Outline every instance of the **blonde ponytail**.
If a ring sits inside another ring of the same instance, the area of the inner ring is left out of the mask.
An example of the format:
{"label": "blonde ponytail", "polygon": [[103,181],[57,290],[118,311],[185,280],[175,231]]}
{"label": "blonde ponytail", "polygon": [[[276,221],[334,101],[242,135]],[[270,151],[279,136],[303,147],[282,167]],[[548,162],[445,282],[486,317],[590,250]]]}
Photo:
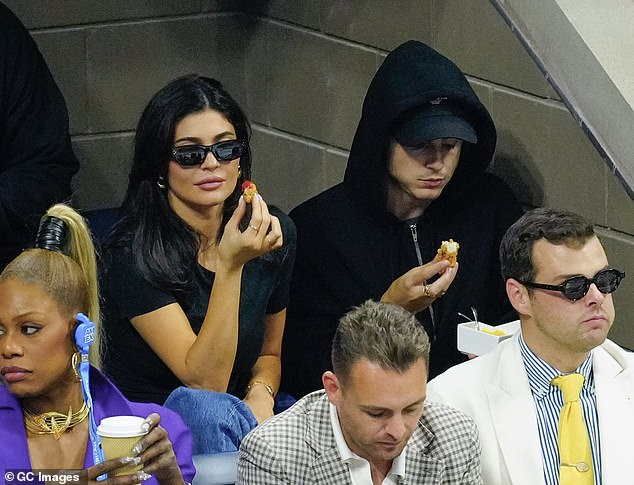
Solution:
{"label": "blonde ponytail", "polygon": [[62,221],[65,227],[62,231],[67,237],[61,246],[55,250],[37,248],[26,250],[11,262],[0,275],[0,280],[15,278],[27,283],[38,285],[48,294],[66,311],[82,311],[96,324],[95,341],[91,347],[90,358],[93,365],[100,366],[100,311],[97,270],[96,254],[90,231],[83,217],[68,205],[55,203],[42,218],[43,223],[49,218],[56,218]]}

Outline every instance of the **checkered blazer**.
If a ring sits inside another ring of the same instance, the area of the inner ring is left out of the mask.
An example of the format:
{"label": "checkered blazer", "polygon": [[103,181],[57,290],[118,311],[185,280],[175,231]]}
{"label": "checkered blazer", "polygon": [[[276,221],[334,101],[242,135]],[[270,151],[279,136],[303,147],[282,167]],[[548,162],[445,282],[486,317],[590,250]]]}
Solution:
{"label": "checkered blazer", "polygon": [[[287,411],[271,418],[248,434],[241,443],[238,466],[238,484],[251,485],[268,485],[281,484],[304,485],[314,484],[331,485],[341,485],[352,484],[347,465],[341,461],[332,429],[327,396],[323,390],[311,393],[303,398]],[[434,403],[425,404],[424,413],[408,444],[405,476],[399,481],[399,485],[435,485],[482,484],[480,469],[480,445],[475,424],[469,417],[451,408]]]}

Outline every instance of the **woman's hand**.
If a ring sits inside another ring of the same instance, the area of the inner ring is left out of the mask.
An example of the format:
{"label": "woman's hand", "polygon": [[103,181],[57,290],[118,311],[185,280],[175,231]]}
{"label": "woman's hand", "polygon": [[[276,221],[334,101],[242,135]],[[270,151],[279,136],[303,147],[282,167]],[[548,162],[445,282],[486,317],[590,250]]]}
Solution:
{"label": "woman's hand", "polygon": [[244,402],[249,408],[257,420],[258,424],[260,424],[265,420],[273,416],[274,414],[274,400],[264,385],[256,383],[251,388],[244,400]]}
{"label": "woman's hand", "polygon": [[[148,479],[151,476],[142,471],[127,475],[115,476],[116,473],[125,467],[134,466],[141,463],[140,458],[127,456],[104,461],[85,470],[80,475],[81,478],[86,478],[88,484],[107,485],[130,485],[140,483]],[[108,474],[108,479],[97,481],[97,477]],[[71,471],[60,472],[63,473],[71,473]]]}
{"label": "woman's hand", "polygon": [[240,267],[250,260],[282,246],[283,240],[281,226],[277,217],[270,215],[267,205],[258,193],[252,201],[252,212],[251,217],[245,230],[241,231],[239,225],[246,213],[246,203],[241,195],[237,208],[226,225],[218,249],[219,264],[224,264],[230,267]]}
{"label": "woman's hand", "polygon": [[147,423],[149,431],[133,448],[133,456],[139,456],[143,465],[143,472],[155,476],[158,482],[162,484],[182,484],[184,481],[170,440],[167,431],[159,425],[161,417],[156,413],[152,413],[146,419],[144,424]]}
{"label": "woman's hand", "polygon": [[[87,478],[90,483],[113,485],[123,485],[140,483],[154,476],[160,484],[171,485],[183,485],[184,481],[174,452],[166,430],[160,426],[160,416],[156,413],[152,413],[145,419],[149,432],[133,448],[132,456],[108,460],[87,469]],[[142,464],[142,470],[131,475],[113,476],[122,467]],[[97,477],[109,473],[109,478],[104,481],[96,481]]]}
{"label": "woman's hand", "polygon": [[[414,268],[410,270],[392,282],[390,286],[381,298],[382,302],[397,304],[412,313],[417,313],[425,309],[434,301],[445,293],[455,278],[458,267],[458,263],[454,268],[449,267],[449,262],[437,256],[431,262]],[[433,283],[427,284],[427,280],[436,275],[440,275]]]}

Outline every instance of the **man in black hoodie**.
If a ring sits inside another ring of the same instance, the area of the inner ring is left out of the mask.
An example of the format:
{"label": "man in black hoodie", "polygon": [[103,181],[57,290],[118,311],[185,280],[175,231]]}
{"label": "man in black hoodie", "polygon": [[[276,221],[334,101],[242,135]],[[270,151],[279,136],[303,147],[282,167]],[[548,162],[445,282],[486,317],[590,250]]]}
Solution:
{"label": "man in black hoodie", "polygon": [[[458,313],[470,315],[472,307],[477,309],[480,321],[496,325],[516,318],[507,300],[497,256],[500,241],[506,230],[523,212],[511,190],[500,180],[485,171],[491,161],[497,141],[493,121],[457,66],[433,49],[417,41],[407,41],[389,54],[370,84],[348,160],[344,181],[295,208],[290,214],[298,229],[297,254],[283,346],[282,389],[297,397],[321,387],[321,374],[331,368],[329,350],[340,316],[369,298],[399,304],[416,315],[432,340],[429,378],[466,359],[456,348],[456,325],[463,320]],[[442,241],[452,239],[460,244],[459,264],[452,269],[436,255]]]}

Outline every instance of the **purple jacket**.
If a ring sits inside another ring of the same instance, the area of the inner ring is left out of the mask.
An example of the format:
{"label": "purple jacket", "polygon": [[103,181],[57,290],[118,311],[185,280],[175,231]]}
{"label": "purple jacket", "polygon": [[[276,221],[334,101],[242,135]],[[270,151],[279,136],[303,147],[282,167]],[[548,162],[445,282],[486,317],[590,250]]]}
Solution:
{"label": "purple jacket", "polygon": [[[184,478],[186,482],[192,482],[195,473],[195,469],[192,461],[192,438],[189,430],[178,415],[172,411],[156,404],[129,402],[112,383],[96,369],[91,367],[90,376],[90,385],[94,408],[95,422],[99,423],[102,418],[117,415],[133,415],[145,417],[154,412],[161,415],[161,426],[167,430],[175,453]],[[31,469],[26,433],[24,425],[22,408],[18,400],[5,387],[0,385],[0,471],[4,473],[4,469]],[[89,439],[83,468],[91,467],[94,463],[91,444]],[[145,484],[157,484],[157,480],[153,477]]]}

